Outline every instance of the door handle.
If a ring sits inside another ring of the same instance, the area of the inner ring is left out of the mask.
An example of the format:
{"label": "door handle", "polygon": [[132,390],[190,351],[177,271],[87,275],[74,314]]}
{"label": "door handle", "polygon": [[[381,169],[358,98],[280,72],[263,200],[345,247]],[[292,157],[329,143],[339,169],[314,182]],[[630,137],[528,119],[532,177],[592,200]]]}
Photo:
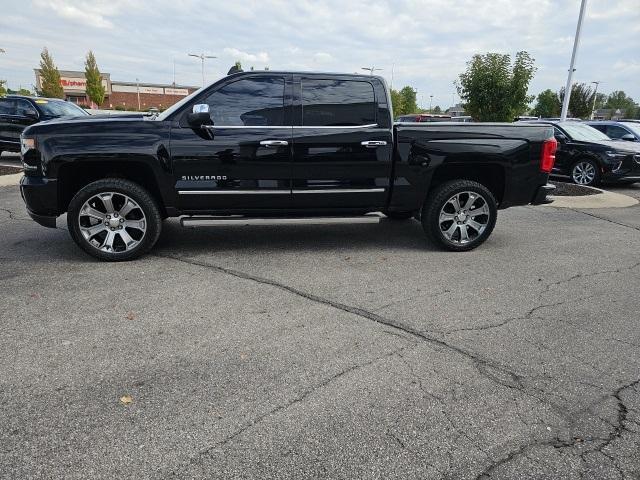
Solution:
{"label": "door handle", "polygon": [[384,141],[376,140],[372,140],[370,141],[363,141],[362,140],[361,145],[366,147],[367,148],[376,148],[382,146],[386,146],[388,142]]}
{"label": "door handle", "polygon": [[290,143],[289,142],[285,140],[264,140],[259,142],[261,146],[270,147],[286,146]]}

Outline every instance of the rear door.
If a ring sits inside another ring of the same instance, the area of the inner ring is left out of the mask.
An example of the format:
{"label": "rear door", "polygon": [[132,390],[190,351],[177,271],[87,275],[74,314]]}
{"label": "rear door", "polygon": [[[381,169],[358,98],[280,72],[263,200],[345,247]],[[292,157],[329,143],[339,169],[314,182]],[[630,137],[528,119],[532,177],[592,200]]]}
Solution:
{"label": "rear door", "polygon": [[[295,75],[294,80],[294,107],[292,189],[292,199],[294,207],[319,209],[375,207],[385,205],[388,193],[393,145],[392,131],[383,84],[374,79],[354,78]],[[378,102],[384,103],[388,118],[379,118]]]}
{"label": "rear door", "polygon": [[180,127],[171,129],[171,152],[179,207],[183,210],[190,211],[194,210],[283,208],[290,207],[291,195],[290,175],[291,169],[291,75],[261,74],[233,79],[216,87],[197,103],[208,103],[213,125],[205,129],[193,129],[184,121],[180,121]]}
{"label": "rear door", "polygon": [[0,98],[0,148],[8,149],[19,150],[19,134],[17,130],[16,119],[16,103],[15,99],[9,98]]}

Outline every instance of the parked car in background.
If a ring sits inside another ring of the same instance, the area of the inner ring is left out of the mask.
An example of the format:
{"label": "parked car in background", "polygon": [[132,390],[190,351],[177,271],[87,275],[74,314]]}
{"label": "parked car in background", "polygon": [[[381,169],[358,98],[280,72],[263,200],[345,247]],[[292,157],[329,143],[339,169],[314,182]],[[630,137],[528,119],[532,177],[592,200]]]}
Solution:
{"label": "parked car in background", "polygon": [[569,176],[574,183],[584,185],[595,186],[603,182],[616,182],[627,183],[640,182],[640,143],[612,139],[600,131],[582,122],[541,120],[530,122],[517,122],[521,123],[540,123],[553,125],[555,138],[558,142],[555,165],[552,173]]}
{"label": "parked car in background", "polygon": [[40,121],[63,117],[76,117],[89,115],[86,111],[74,104],[63,100],[15,95],[11,95],[4,97],[0,97],[0,156],[3,151],[20,152],[20,135],[25,128]]}
{"label": "parked car in background", "polygon": [[640,142],[640,123],[637,123],[625,121],[591,121],[587,122],[584,122],[605,134],[613,140],[623,140],[627,141]]}
{"label": "parked car in background", "polygon": [[395,119],[396,122],[437,122],[452,121],[452,117],[448,115],[430,114],[422,113],[420,114],[414,114],[404,115],[400,116]]}

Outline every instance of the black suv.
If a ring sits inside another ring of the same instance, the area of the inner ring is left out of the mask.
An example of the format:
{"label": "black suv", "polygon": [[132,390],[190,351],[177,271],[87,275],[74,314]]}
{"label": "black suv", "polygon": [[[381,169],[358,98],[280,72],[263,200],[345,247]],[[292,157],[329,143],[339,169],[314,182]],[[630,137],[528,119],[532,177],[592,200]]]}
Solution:
{"label": "black suv", "polygon": [[13,95],[0,98],[0,156],[3,151],[20,152],[20,135],[26,127],[41,121],[62,117],[75,117],[89,115],[86,111],[72,103],[59,99],[54,99]]}
{"label": "black suv", "polygon": [[579,121],[561,121],[541,120],[527,123],[544,123],[553,125],[555,138],[558,142],[555,165],[553,169],[554,174],[569,176],[574,183],[591,186],[595,186],[602,182],[612,182],[627,183],[640,182],[640,143],[620,140],[613,140],[599,130]]}
{"label": "black suv", "polygon": [[605,134],[613,140],[623,140],[627,141],[640,142],[640,123],[625,121],[592,121],[588,122],[584,122]]}

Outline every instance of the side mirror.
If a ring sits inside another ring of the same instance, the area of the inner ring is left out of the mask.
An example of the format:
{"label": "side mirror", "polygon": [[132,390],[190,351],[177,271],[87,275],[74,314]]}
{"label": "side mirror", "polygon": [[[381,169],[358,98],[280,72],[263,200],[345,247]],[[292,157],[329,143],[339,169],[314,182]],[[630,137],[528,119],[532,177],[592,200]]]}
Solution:
{"label": "side mirror", "polygon": [[556,133],[555,136],[556,140],[560,143],[565,143],[569,140],[568,139],[565,135],[560,133]]}
{"label": "side mirror", "polygon": [[187,120],[190,126],[194,128],[199,128],[205,125],[212,125],[213,123],[211,120],[209,106],[208,104],[195,104],[192,109],[192,113],[188,113]]}
{"label": "side mirror", "polygon": [[629,141],[634,141],[636,140],[635,135],[627,133],[629,134],[625,134],[619,138],[622,140]]}
{"label": "side mirror", "polygon": [[28,118],[31,119],[37,120],[39,117],[38,112],[34,109],[26,109],[25,111],[24,109],[23,115]]}

